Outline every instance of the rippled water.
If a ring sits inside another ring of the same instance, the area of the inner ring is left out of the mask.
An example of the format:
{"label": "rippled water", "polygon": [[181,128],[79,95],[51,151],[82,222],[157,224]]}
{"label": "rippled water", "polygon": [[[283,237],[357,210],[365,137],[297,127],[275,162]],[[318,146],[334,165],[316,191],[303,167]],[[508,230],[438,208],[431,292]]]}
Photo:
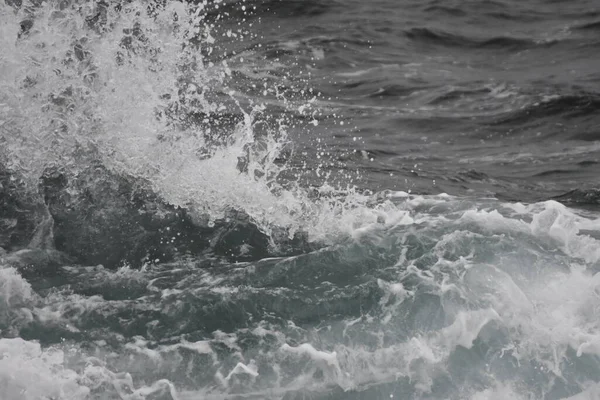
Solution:
{"label": "rippled water", "polygon": [[600,6],[593,1],[361,1],[293,0],[173,2],[149,1],[4,1],[0,6],[0,400],[391,399],[594,399],[600,397],[600,191],[598,180],[600,157]]}

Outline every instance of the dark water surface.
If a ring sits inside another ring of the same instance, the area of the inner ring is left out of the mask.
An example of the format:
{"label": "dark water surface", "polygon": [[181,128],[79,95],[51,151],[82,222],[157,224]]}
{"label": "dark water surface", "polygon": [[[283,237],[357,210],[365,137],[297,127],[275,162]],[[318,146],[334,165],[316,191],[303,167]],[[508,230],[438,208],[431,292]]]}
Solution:
{"label": "dark water surface", "polygon": [[0,400],[391,399],[597,399],[600,395],[600,7],[598,1],[361,1],[293,0],[181,2],[141,1],[5,1],[0,4]]}
{"label": "dark water surface", "polygon": [[[421,193],[484,194],[529,201],[546,199],[576,188],[593,189],[597,183],[600,64],[598,29],[599,6],[593,2],[421,2],[308,2],[271,2],[263,6],[261,32],[265,39],[276,38],[262,54],[267,57],[276,49],[284,53],[280,58],[310,65],[310,82],[324,97],[320,106],[324,113],[339,115],[345,126],[324,123],[329,134],[324,139],[342,169],[360,169],[369,187],[380,189],[411,188]],[[347,150],[367,151],[367,157],[350,157]],[[349,140],[354,137],[362,138],[358,144]]]}

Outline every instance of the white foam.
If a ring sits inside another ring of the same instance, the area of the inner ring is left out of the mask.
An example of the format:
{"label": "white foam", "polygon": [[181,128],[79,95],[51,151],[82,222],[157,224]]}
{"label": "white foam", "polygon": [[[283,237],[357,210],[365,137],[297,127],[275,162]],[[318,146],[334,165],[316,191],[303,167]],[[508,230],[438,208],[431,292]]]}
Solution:
{"label": "white foam", "polygon": [[334,368],[339,370],[339,364],[337,360],[336,352],[328,352],[316,350],[310,343],[305,343],[295,347],[285,344],[281,348],[282,351],[298,355],[304,355],[309,357],[313,360],[323,365]]}
{"label": "white foam", "polygon": [[531,232],[538,236],[547,236],[557,241],[565,252],[570,255],[582,258],[589,263],[597,262],[600,258],[600,241],[597,240],[587,235],[578,235],[580,229],[592,229],[596,230],[600,229],[600,219],[596,220],[592,220],[580,217],[563,205],[554,201],[549,201],[532,206],[532,208],[542,206],[542,210],[534,215],[531,224]]}
{"label": "white foam", "polygon": [[223,380],[228,381],[232,378],[232,376],[240,374],[245,374],[250,376],[255,377],[259,376],[258,370],[255,362],[252,359],[249,365],[239,362],[230,372]]}
{"label": "white foam", "polygon": [[509,385],[502,384],[498,384],[493,388],[489,388],[475,393],[469,398],[472,400],[524,400],[530,398],[525,396],[524,396],[515,391],[515,389]]}
{"label": "white foam", "polygon": [[482,309],[484,310],[466,311],[462,311],[458,313],[455,320],[452,324],[441,331],[441,339],[445,342],[445,346],[451,350],[458,345],[468,349],[472,347],[474,341],[478,336],[483,327],[491,321],[501,319],[496,311],[492,309]]}
{"label": "white foam", "polygon": [[37,295],[33,291],[30,284],[24,280],[15,268],[9,267],[4,267],[0,266],[0,309],[12,309],[25,306],[30,304],[37,299]]}
{"label": "white foam", "polygon": [[52,398],[70,400],[84,400],[90,392],[88,388],[79,384],[79,377],[77,373],[63,366],[64,356],[61,350],[43,350],[38,343],[26,341],[20,338],[13,339],[0,339],[0,397],[4,400],[37,400],[45,398]]}
{"label": "white foam", "polygon": [[[162,392],[177,399],[176,384],[166,379],[145,379],[159,367],[175,376],[187,357],[213,360],[203,366],[217,381],[201,389],[218,399],[228,397],[240,381],[242,395],[252,396],[259,382],[269,389],[259,393],[283,397],[288,391],[309,389],[320,390],[336,385],[345,390],[363,390],[371,385],[408,379],[419,397],[431,392],[440,376],[448,381],[450,356],[458,351],[468,351],[487,328],[506,340],[505,356],[540,364],[548,381],[562,376],[570,357],[600,356],[600,277],[591,267],[600,260],[600,241],[581,230],[600,231],[600,218],[586,217],[554,201],[532,204],[503,204],[495,200],[463,199],[447,195],[423,196],[391,191],[372,196],[350,189],[337,191],[326,185],[318,189],[316,199],[301,188],[280,188],[275,177],[282,171],[275,161],[287,142],[284,124],[256,143],[253,121],[263,110],[239,105],[240,94],[226,92],[222,84],[233,71],[228,62],[215,66],[203,65],[199,58],[194,72],[182,77],[178,63],[198,56],[184,52],[185,32],[204,30],[209,48],[214,44],[209,27],[183,2],[171,2],[155,16],[148,16],[145,3],[135,1],[124,4],[121,12],[108,16],[112,30],[104,35],[82,30],[93,10],[55,12],[52,1],[40,5],[31,36],[16,40],[24,14],[14,15],[10,7],[0,7],[0,124],[13,167],[25,173],[35,189],[41,172],[49,165],[78,165],[82,150],[94,149],[105,164],[119,173],[147,178],[169,202],[188,208],[195,217],[207,212],[211,219],[220,218],[231,207],[243,210],[267,233],[272,225],[287,228],[291,237],[298,230],[307,230],[311,239],[338,244],[341,253],[347,243],[366,246],[374,254],[397,250],[396,258],[370,278],[376,279],[379,301],[345,324],[341,338],[332,330],[295,326],[247,327],[265,346],[251,355],[235,332],[215,332],[212,338],[164,345],[139,336],[128,342],[122,336],[118,354],[107,354],[107,341],[96,340],[98,360],[87,359],[84,369],[67,366],[62,348],[48,348],[20,339],[0,339],[0,399],[5,400],[51,398],[77,400],[110,386],[121,399],[138,400]],[[103,312],[103,307],[121,305],[96,296],[57,292],[40,299],[14,268],[0,268],[0,315],[17,335],[19,327],[35,319],[42,324],[58,323],[76,333],[75,322],[88,312]],[[165,108],[164,93],[177,98],[177,87],[182,80],[189,83],[186,94],[198,101],[198,111],[238,113],[242,120],[229,128],[227,144],[210,151],[201,131],[175,128],[156,118],[156,112]],[[120,66],[115,63],[123,35],[135,22],[156,49],[154,57],[143,46]],[[464,391],[475,400],[532,397],[520,395],[515,388],[529,385],[518,378],[478,392]],[[208,274],[201,278],[208,291],[225,296],[245,289],[228,284],[226,279]],[[84,35],[91,60],[70,68],[61,61]],[[409,308],[421,306],[422,297],[437,299],[444,327]],[[94,277],[102,281],[137,280],[145,283],[145,271],[121,270],[115,273],[98,271]],[[72,87],[78,100],[71,111],[48,105],[48,98]],[[582,385],[583,392],[570,399],[600,399],[598,385]],[[341,73],[346,78],[398,69],[398,65]],[[182,288],[157,289],[150,280],[147,288],[159,291],[163,299],[181,294]],[[317,101],[286,105],[307,116]],[[410,235],[421,241],[426,254],[414,256]],[[248,173],[238,171],[239,156],[248,156]],[[491,96],[504,97],[513,95],[503,87],[494,87]],[[210,101],[205,94],[216,88],[224,100]],[[24,91],[18,86],[31,77],[39,83]],[[123,370],[110,372],[107,359]],[[326,56],[320,49],[312,49],[317,59]],[[148,385],[136,389],[133,384],[139,380]],[[290,49],[303,45],[299,42],[289,42]],[[174,13],[182,25],[175,30]],[[529,157],[523,152],[508,159]],[[247,155],[248,146],[257,148]]]}
{"label": "white foam", "polygon": [[562,400],[600,400],[600,383],[587,383],[586,386],[589,386],[581,392],[575,395],[563,398]]}

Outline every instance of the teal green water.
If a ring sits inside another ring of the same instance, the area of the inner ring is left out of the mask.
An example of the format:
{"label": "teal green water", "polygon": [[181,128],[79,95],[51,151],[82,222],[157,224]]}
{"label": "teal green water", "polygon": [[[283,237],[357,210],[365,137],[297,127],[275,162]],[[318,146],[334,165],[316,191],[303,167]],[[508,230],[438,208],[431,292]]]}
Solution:
{"label": "teal green water", "polygon": [[226,1],[194,2],[84,1],[36,2],[7,0],[0,4],[0,400],[407,399],[554,399],[591,400],[600,397],[600,220],[597,183],[600,144],[598,140],[598,6],[590,1],[520,3],[509,1],[483,3],[420,1]]}

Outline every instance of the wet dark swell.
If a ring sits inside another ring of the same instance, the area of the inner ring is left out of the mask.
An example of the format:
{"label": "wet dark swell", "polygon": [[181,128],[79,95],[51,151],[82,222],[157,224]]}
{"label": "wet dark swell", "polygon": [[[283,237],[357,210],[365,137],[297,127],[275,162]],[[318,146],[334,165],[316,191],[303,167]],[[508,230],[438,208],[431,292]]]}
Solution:
{"label": "wet dark swell", "polygon": [[284,233],[274,242],[244,212],[231,209],[225,217],[209,224],[208,217],[167,203],[152,190],[149,183],[141,179],[115,174],[99,163],[94,163],[76,173],[50,168],[40,179],[39,192],[34,194],[24,186],[18,174],[0,166],[0,247],[6,261],[17,266],[26,275],[50,275],[58,266],[70,263],[85,265],[103,265],[109,268],[116,268],[126,264],[137,268],[145,263],[166,262],[183,257],[218,257],[230,262],[256,260],[271,256],[302,253],[310,248],[305,236],[298,234],[290,241]]}

